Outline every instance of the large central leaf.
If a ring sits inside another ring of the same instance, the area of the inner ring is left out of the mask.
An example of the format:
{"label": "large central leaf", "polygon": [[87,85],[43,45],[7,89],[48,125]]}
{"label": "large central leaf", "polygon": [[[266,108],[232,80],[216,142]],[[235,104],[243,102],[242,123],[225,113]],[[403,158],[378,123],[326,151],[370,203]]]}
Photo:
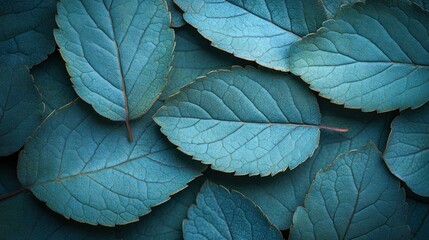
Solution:
{"label": "large central leaf", "polygon": [[320,1],[316,0],[269,0],[263,1],[245,0],[241,1],[233,0],[198,0],[194,1],[184,0],[175,0],[175,2],[184,12],[184,19],[193,26],[205,37],[211,41],[213,45],[225,51],[232,53],[237,56],[249,60],[254,60],[261,65],[278,70],[285,71],[289,71],[288,60],[290,45],[301,37],[317,30],[325,19],[325,13]]}
{"label": "large central leaf", "polygon": [[420,106],[429,100],[429,13],[406,1],[394,0],[390,1],[378,0],[372,0],[365,4],[357,3],[352,6],[343,6],[334,21],[326,21],[316,34],[312,34],[293,44],[290,57],[291,71],[295,74],[300,75],[303,80],[310,84],[311,88],[320,92],[321,96],[328,98],[332,101],[350,108],[358,108],[364,111],[375,111],[384,112],[396,109],[415,108]]}
{"label": "large central leaf", "polygon": [[133,143],[129,143],[126,137],[122,134],[125,128],[125,123],[112,122],[97,115],[88,105],[79,100],[54,112],[26,143],[25,149],[21,152],[18,167],[18,176],[23,186],[28,186],[37,198],[47,203],[49,207],[67,217],[82,222],[112,226],[116,224],[124,224],[137,221],[138,217],[148,213],[151,207],[168,200],[171,195],[186,187],[186,184],[199,174],[203,167],[195,162],[190,161],[165,139],[151,118],[155,108],[141,119],[129,123],[134,127],[136,139]]}
{"label": "large central leaf", "polygon": [[141,116],[147,111],[160,95],[166,83],[166,76],[171,62],[174,45],[174,31],[169,28],[170,22],[170,16],[165,2],[161,0],[136,1],[120,0],[87,0],[83,1],[73,0],[62,0],[58,5],[58,11],[57,22],[60,29],[54,33],[61,52],[67,63],[67,68],[72,78],[76,91],[80,97],[91,104],[98,113],[110,119],[120,121],[127,121]]}
{"label": "large central leaf", "polygon": [[318,105],[314,96],[306,87],[290,75],[261,69],[235,67],[230,71],[220,71],[214,72],[186,87],[178,94],[167,100],[164,106],[157,113],[154,119],[162,128],[163,133],[184,152],[205,163],[210,163],[214,169],[229,172],[234,172],[239,175],[273,175],[288,168],[294,168],[311,156],[318,144],[320,131],[319,132],[320,114]]}

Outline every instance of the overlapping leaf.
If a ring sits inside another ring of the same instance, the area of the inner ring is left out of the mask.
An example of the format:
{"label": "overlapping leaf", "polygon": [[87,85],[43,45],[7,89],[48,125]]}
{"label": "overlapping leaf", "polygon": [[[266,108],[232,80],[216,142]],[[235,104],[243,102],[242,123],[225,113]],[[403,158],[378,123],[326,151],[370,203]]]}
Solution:
{"label": "overlapping leaf", "polygon": [[427,0],[413,0],[411,1],[422,7],[423,9],[428,10],[429,10],[429,1]]}
{"label": "overlapping leaf", "polygon": [[290,45],[301,37],[311,32],[315,32],[326,18],[322,4],[316,0],[305,0],[299,1],[291,0],[273,1],[260,1],[246,0],[242,1],[232,0],[198,0],[194,1],[182,0],[175,0],[175,2],[184,12],[184,19],[193,26],[206,38],[212,41],[212,45],[237,56],[249,60],[254,60],[261,65],[278,70],[285,71],[289,70],[288,58]]}
{"label": "overlapping leaf", "polygon": [[180,27],[186,24],[184,20],[182,15],[182,11],[174,4],[173,0],[167,0],[168,8],[171,14],[171,26],[174,27]]}
{"label": "overlapping leaf", "polygon": [[49,53],[53,52],[55,48],[55,41],[52,32],[55,27],[56,0],[30,0],[26,1],[6,0],[0,0],[0,30],[0,56],[11,54],[16,56],[22,59],[24,64],[30,68],[35,65],[43,61]]}
{"label": "overlapping leaf", "polygon": [[34,77],[34,81],[39,91],[42,96],[42,100],[45,105],[45,110],[43,116],[45,118],[53,111],[68,103],[77,98],[76,94],[72,87],[72,85],[70,81],[70,77],[67,72],[64,62],[58,53],[56,53],[49,56],[47,60],[32,69],[31,71]]}
{"label": "overlapping leaf", "polygon": [[20,149],[24,144],[28,137],[41,122],[43,110],[44,109],[40,94],[34,84],[33,79],[27,68],[19,57],[10,55],[0,57],[0,156],[7,156]]}
{"label": "overlapping leaf", "polygon": [[116,228],[117,234],[117,238],[128,240],[135,239],[150,240],[148,239],[159,240],[172,240],[176,239],[178,240],[183,239],[182,224],[187,215],[187,212],[190,206],[195,203],[197,195],[203,183],[204,178],[200,177],[191,182],[188,188],[173,196],[168,202],[154,208],[152,212],[148,215],[143,217],[139,222],[124,226],[118,227]]}
{"label": "overlapping leaf", "polygon": [[63,0],[58,3],[58,11],[57,22],[60,29],[54,33],[62,55],[66,61],[68,70],[77,93],[83,99],[91,104],[98,113],[112,120],[127,121],[142,116],[152,105],[160,95],[166,83],[166,75],[170,67],[174,45],[174,31],[169,28],[170,18],[165,1],[161,0],[137,1],[118,0],[107,2],[99,0],[94,1]]}
{"label": "overlapping leaf", "polygon": [[429,235],[429,204],[416,201],[412,199],[408,198],[407,201],[409,207],[408,208],[408,223],[411,229],[411,239],[416,240],[422,240],[426,239]]}
{"label": "overlapping leaf", "polygon": [[[0,237],[7,239],[30,239],[34,240],[43,239],[50,239],[54,240],[61,239],[76,239],[74,240],[84,239],[88,240],[93,239],[115,239],[113,231],[110,229],[80,224],[64,218],[50,211],[41,203],[32,196],[30,192],[22,192],[7,199],[2,199],[0,202]],[[16,178],[16,164],[0,163],[0,195],[14,191],[20,188],[20,184]]]}
{"label": "overlapping leaf", "polygon": [[410,229],[406,224],[407,205],[405,201],[405,192],[400,186],[400,182],[393,177],[385,167],[380,154],[373,143],[364,147],[350,152],[337,158],[331,166],[319,172],[310,188],[305,200],[304,207],[298,207],[293,217],[293,223],[290,234],[291,239],[409,239]]}
{"label": "overlapping leaf", "polygon": [[20,156],[18,167],[18,177],[22,184],[29,187],[36,197],[45,202],[53,210],[81,222],[111,226],[118,224],[124,224],[137,221],[138,217],[148,213],[151,207],[168,200],[171,195],[184,188],[188,182],[198,175],[203,167],[188,159],[174,148],[162,135],[156,125],[151,119],[155,109],[143,118],[130,124],[134,127],[136,139],[133,143],[129,143],[126,137],[121,132],[126,128],[125,124],[111,122],[99,116],[83,102],[78,100],[52,114],[28,141]]}
{"label": "overlapping leaf", "polygon": [[236,190],[244,194],[257,204],[264,212],[273,224],[274,224],[280,229],[287,229],[291,226],[293,213],[297,207],[304,204],[305,195],[318,171],[330,164],[338,155],[359,147],[370,141],[374,141],[380,149],[384,149],[387,140],[389,128],[390,118],[389,114],[361,113],[360,111],[350,110],[322,101],[320,105],[322,116],[322,125],[335,126],[341,128],[348,129],[348,132],[334,132],[321,129],[320,144],[313,156],[302,164],[292,171],[288,171],[279,174],[271,178],[255,178],[231,176],[226,176],[223,174],[211,174],[210,179],[231,189]]}
{"label": "overlapping leaf", "polygon": [[163,107],[157,112],[154,119],[162,128],[163,133],[184,152],[205,163],[211,164],[213,169],[229,172],[234,172],[239,175],[273,175],[288,168],[294,168],[311,156],[318,144],[319,134],[320,112],[315,98],[311,92],[296,79],[287,74],[247,67],[233,67],[231,71],[222,71],[214,72],[184,88],[180,93],[168,99]]}
{"label": "overlapping leaf", "polygon": [[429,174],[429,104],[425,104],[424,106],[416,110],[410,111],[410,110],[402,112],[392,123],[392,129],[384,156],[385,161],[391,172],[406,183],[411,190],[420,195],[428,197],[429,195],[429,178],[427,177]]}
{"label": "overlapping leaf", "polygon": [[197,197],[197,204],[190,207],[188,214],[188,218],[183,223],[184,239],[249,239],[282,239],[281,233],[268,220],[258,207],[252,202],[244,196],[239,193],[234,191],[230,192],[226,189],[206,181]]}
{"label": "overlapping leaf", "polygon": [[364,111],[375,111],[384,112],[396,109],[415,108],[420,106],[429,100],[429,13],[406,1],[394,0],[390,1],[374,0],[365,4],[359,3],[341,8],[341,9],[334,21],[326,21],[323,26],[316,34],[310,35],[291,46],[291,71],[298,75],[322,96],[331,99],[331,101],[349,108],[358,108]]}
{"label": "overlapping leaf", "polygon": [[323,4],[325,8],[326,12],[328,18],[333,18],[336,16],[342,5],[350,5],[357,2],[365,2],[365,0],[322,0]]}
{"label": "overlapping leaf", "polygon": [[168,76],[168,82],[162,94],[161,98],[164,99],[176,93],[184,86],[194,81],[197,77],[202,76],[211,71],[223,68],[229,68],[233,65],[241,64],[245,61],[241,61],[219,50],[212,48],[209,43],[196,32],[192,27],[185,26],[176,30],[176,45],[174,53],[174,59],[172,63],[172,68]]}

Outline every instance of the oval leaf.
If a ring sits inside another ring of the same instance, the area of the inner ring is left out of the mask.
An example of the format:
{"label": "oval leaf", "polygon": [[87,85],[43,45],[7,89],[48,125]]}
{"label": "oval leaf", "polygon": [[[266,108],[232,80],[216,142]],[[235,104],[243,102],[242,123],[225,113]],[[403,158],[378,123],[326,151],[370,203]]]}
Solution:
{"label": "oval leaf", "polygon": [[209,42],[200,36],[196,30],[188,26],[185,26],[175,31],[176,37],[176,45],[174,53],[174,59],[172,63],[172,68],[168,75],[168,82],[160,99],[164,99],[178,92],[183,87],[194,81],[198,77],[206,74],[211,71],[222,68],[229,68],[233,65],[244,64],[245,61],[241,61],[234,57],[210,46]]}
{"label": "oval leaf", "polygon": [[331,166],[319,172],[310,188],[305,200],[304,207],[298,207],[294,215],[290,235],[292,239],[395,239],[409,239],[410,229],[406,224],[407,207],[404,190],[400,188],[400,184],[388,171],[384,165],[380,154],[375,145],[371,144],[357,150],[353,150],[337,158]]}
{"label": "oval leaf", "polygon": [[183,239],[182,224],[187,215],[187,212],[190,206],[195,203],[196,197],[203,183],[204,178],[200,177],[191,182],[188,187],[172,197],[169,201],[159,206],[155,207],[149,215],[143,217],[139,222],[115,228],[117,231],[117,238],[122,239],[162,240]]}
{"label": "oval leaf", "polygon": [[230,192],[224,188],[207,181],[202,187],[199,194],[197,196],[196,205],[191,206],[188,212],[188,218],[183,223],[184,239],[249,239],[282,239],[281,233],[268,220],[260,209],[252,202],[240,193],[234,191]]}
{"label": "oval leaf", "polygon": [[358,108],[364,111],[375,111],[384,112],[396,109],[415,108],[420,106],[429,100],[429,13],[406,1],[392,0],[393,1],[375,0],[364,4],[358,3],[351,6],[343,6],[334,21],[327,21],[317,33],[308,36],[294,44],[291,48],[291,71],[310,84],[311,88],[319,92],[321,96],[331,99],[333,103],[342,104],[349,108]]}
{"label": "oval leaf", "polygon": [[285,71],[289,70],[288,58],[290,45],[301,37],[311,32],[315,32],[321,25],[325,19],[324,10],[321,4],[318,0],[309,0],[293,1],[289,0],[281,1],[260,1],[246,0],[242,1],[230,0],[198,0],[194,1],[182,0],[175,0],[175,2],[184,12],[184,19],[193,26],[206,38],[212,41],[212,45],[237,56],[244,59],[256,61],[260,65],[278,70]]}
{"label": "oval leaf", "polygon": [[110,226],[138,221],[138,217],[148,213],[151,207],[168,200],[171,195],[184,188],[188,182],[200,174],[203,167],[189,160],[164,139],[155,123],[151,120],[151,116],[155,110],[150,111],[144,118],[131,123],[135,130],[137,140],[130,144],[121,132],[126,128],[124,124],[111,122],[99,116],[81,101],[76,101],[51,115],[40,128],[28,141],[20,156],[18,167],[18,176],[23,186],[28,186],[35,195],[55,211],[81,222]]}
{"label": "oval leaf", "polygon": [[386,163],[392,173],[406,183],[409,188],[414,192],[423,196],[429,197],[429,117],[429,104],[425,104],[424,106],[416,110],[404,112],[394,119],[391,126],[392,130],[390,134],[386,150],[385,149],[384,158]]}
{"label": "oval leaf", "polygon": [[140,117],[148,110],[160,95],[166,83],[166,76],[170,66],[174,44],[174,31],[169,28],[170,18],[165,1],[160,0],[138,1],[117,0],[106,3],[100,0],[93,1],[63,0],[58,3],[58,11],[57,22],[60,29],[55,31],[55,36],[62,55],[66,61],[68,70],[77,93],[83,99],[92,105],[99,114],[116,121],[126,121]]}
{"label": "oval leaf", "polygon": [[0,0],[0,27],[1,31],[0,40],[0,56],[11,54],[22,58],[24,64],[30,68],[35,65],[43,61],[49,53],[53,52],[55,48],[55,41],[52,32],[55,27],[55,17],[57,0],[30,0],[26,1],[6,0]]}
{"label": "oval leaf", "polygon": [[292,171],[287,171],[270,178],[240,177],[221,174],[214,174],[209,178],[217,183],[240,192],[244,194],[258,205],[268,217],[271,222],[281,230],[290,228],[294,212],[297,207],[304,204],[305,195],[318,171],[326,167],[327,164],[331,164],[335,157],[342,153],[346,152],[359,147],[371,141],[376,142],[380,149],[384,149],[387,140],[389,128],[390,118],[389,114],[378,115],[374,113],[362,113],[358,111],[343,108],[339,106],[326,103],[322,101],[320,106],[322,115],[322,124],[332,126],[348,129],[348,132],[334,132],[322,129],[321,133],[319,146],[312,157]]}
{"label": "oval leaf", "polygon": [[408,198],[407,201],[409,207],[408,216],[408,223],[411,229],[411,239],[414,240],[426,240],[429,235],[429,204],[416,201]]}
{"label": "oval leaf", "polygon": [[205,163],[212,164],[213,169],[228,172],[234,172],[239,175],[273,175],[288,168],[294,168],[311,156],[318,144],[319,134],[320,113],[315,97],[307,88],[294,78],[289,75],[266,70],[259,70],[252,67],[234,67],[231,71],[222,71],[214,72],[190,85],[182,89],[180,93],[167,100],[164,106],[157,112],[154,119],[162,128],[163,133],[184,152]]}
{"label": "oval leaf", "polygon": [[42,100],[45,105],[45,110],[43,116],[45,118],[53,111],[61,107],[77,98],[76,94],[72,87],[72,85],[70,81],[70,77],[67,72],[64,61],[58,53],[56,53],[49,56],[47,60],[31,69],[34,79],[35,84],[39,91],[42,96]]}
{"label": "oval leaf", "polygon": [[28,68],[24,66],[22,60],[17,56],[7,55],[0,58],[0,145],[0,156],[7,156],[20,149],[24,144],[27,138],[42,121],[43,105],[40,95],[34,84],[33,79],[29,72]]}

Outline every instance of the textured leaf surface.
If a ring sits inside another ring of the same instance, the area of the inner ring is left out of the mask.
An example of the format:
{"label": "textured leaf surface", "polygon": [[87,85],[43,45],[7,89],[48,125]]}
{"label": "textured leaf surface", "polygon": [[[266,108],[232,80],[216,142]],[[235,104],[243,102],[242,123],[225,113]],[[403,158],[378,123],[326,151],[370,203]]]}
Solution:
{"label": "textured leaf surface", "polygon": [[181,10],[174,4],[173,0],[167,0],[168,8],[171,14],[171,26],[174,27],[180,27],[186,24],[183,18],[182,14],[183,14]]}
{"label": "textured leaf surface", "polygon": [[191,182],[188,188],[175,195],[167,202],[154,208],[152,212],[148,215],[143,217],[139,222],[121,227],[117,227],[116,229],[118,233],[117,235],[120,239],[131,240],[135,240],[139,239],[143,240],[147,240],[151,239],[156,240],[172,240],[176,239],[178,240],[183,239],[182,224],[187,215],[187,212],[190,206],[195,203],[196,197],[203,183],[204,178],[200,177]]}
{"label": "textured leaf surface", "polygon": [[[34,240],[43,239],[50,239],[54,240],[61,239],[66,239],[75,240],[84,239],[88,240],[93,239],[115,239],[112,229],[96,227],[77,223],[66,219],[50,211],[41,203],[33,197],[30,192],[22,192],[5,200],[0,200],[0,237],[7,239],[30,239]],[[0,163],[0,195],[16,190],[21,187],[16,177],[16,165],[7,163]]]}
{"label": "textured leaf surface", "polygon": [[291,71],[310,84],[311,88],[319,92],[321,96],[325,97],[338,104],[343,104],[349,108],[358,108],[364,111],[375,111],[383,112],[396,109],[415,108],[420,106],[429,100],[429,13],[406,1],[394,1],[374,0],[365,4],[358,3],[348,7],[343,7],[334,20],[325,22],[322,28],[318,30],[316,34],[310,35],[291,46]]}
{"label": "textured leaf surface", "polygon": [[43,61],[49,53],[53,52],[55,48],[55,41],[52,32],[55,27],[56,0],[30,0],[26,1],[8,0],[0,0],[0,27],[1,31],[0,36],[0,56],[10,54],[15,55],[23,59],[23,63],[30,68],[35,65]]}
{"label": "textured leaf surface", "polygon": [[335,17],[340,9],[341,6],[344,5],[350,5],[357,2],[365,2],[365,0],[324,0],[322,1],[326,11],[327,17],[330,18],[330,19]]}
{"label": "textured leaf surface", "polygon": [[304,204],[304,199],[307,191],[318,171],[330,163],[340,154],[359,147],[370,141],[374,141],[378,145],[380,149],[384,149],[390,127],[389,115],[383,114],[376,115],[375,113],[362,113],[359,111],[345,109],[339,106],[329,104],[323,101],[320,106],[322,114],[322,125],[334,126],[350,130],[344,133],[321,130],[320,144],[313,156],[302,164],[292,171],[287,171],[270,178],[264,178],[228,176],[224,174],[217,174],[210,179],[231,189],[235,189],[248,197],[260,207],[270,220],[274,224],[281,230],[288,229],[292,223],[292,217],[294,212],[297,207]]}
{"label": "textured leaf surface", "polygon": [[165,1],[159,0],[139,1],[115,0],[110,1],[92,0],[79,1],[75,0],[63,0],[58,3],[58,11],[57,22],[60,29],[54,33],[62,55],[67,63],[67,67],[76,91],[80,97],[92,105],[98,113],[112,120],[124,121],[142,116],[152,105],[160,95],[166,83],[166,77],[171,62],[174,45],[174,31],[169,28],[170,18]]}
{"label": "textured leaf surface", "polygon": [[199,35],[197,31],[190,27],[186,26],[176,30],[176,45],[174,53],[174,59],[172,63],[172,68],[168,76],[168,82],[162,94],[161,98],[165,99],[167,97],[175,93],[179,92],[180,88],[194,81],[196,77],[203,76],[210,71],[211,71],[223,68],[229,68],[233,65],[243,64],[246,61],[241,61],[236,58],[210,46],[210,43]]}
{"label": "textured leaf surface", "polygon": [[35,86],[32,77],[29,73],[28,68],[23,65],[23,63],[19,57],[9,55],[0,57],[0,144],[0,156],[6,156],[20,149],[24,144],[28,137],[40,123],[42,119],[43,106],[40,95]]}
{"label": "textured leaf surface", "polygon": [[117,224],[124,224],[137,221],[138,217],[148,213],[151,207],[168,200],[169,196],[183,189],[190,180],[199,175],[203,167],[188,159],[171,145],[162,135],[156,125],[151,119],[155,109],[151,111],[143,118],[131,123],[134,129],[136,140],[131,143],[121,133],[125,128],[125,124],[112,122],[100,117],[85,104],[81,101],[77,101],[51,115],[32,137],[27,142],[25,148],[21,153],[18,166],[18,176],[22,184],[29,187],[36,197],[45,202],[53,210],[81,222],[111,226]]}
{"label": "textured leaf surface", "polygon": [[391,172],[406,183],[411,190],[420,195],[429,197],[429,111],[429,104],[425,104],[424,106],[412,111],[410,110],[402,112],[392,123],[392,129],[384,156],[385,161]]}
{"label": "textured leaf surface", "polygon": [[190,207],[188,214],[188,218],[183,223],[184,239],[245,239],[249,240],[254,239],[282,239],[281,233],[269,221],[260,209],[252,202],[240,193],[234,191],[230,192],[224,188],[209,182],[206,182],[201,189],[197,197],[197,204]]}
{"label": "textured leaf surface", "polygon": [[411,239],[416,240],[426,240],[429,235],[429,204],[427,203],[422,203],[409,198],[407,200],[408,206],[408,223],[411,229]]}
{"label": "textured leaf surface", "polygon": [[77,98],[76,94],[72,87],[72,85],[70,81],[70,77],[67,72],[64,61],[58,53],[56,53],[49,56],[47,60],[31,69],[31,71],[34,77],[34,81],[39,91],[42,96],[42,100],[45,105],[45,110],[43,116],[45,118],[54,110],[59,108]]}
{"label": "textured leaf surface", "polygon": [[184,152],[205,163],[211,164],[213,169],[229,172],[234,172],[239,175],[273,175],[288,168],[294,168],[311,156],[318,144],[320,132],[318,126],[320,122],[320,113],[315,97],[307,88],[289,74],[279,73],[267,70],[259,70],[252,67],[235,67],[230,71],[222,71],[214,72],[186,87],[178,94],[167,100],[165,104],[157,113],[153,119],[162,127],[162,132]]}
{"label": "textured leaf surface", "polygon": [[400,186],[400,182],[393,177],[385,167],[380,154],[375,145],[372,143],[362,148],[351,151],[337,158],[331,166],[319,172],[310,188],[305,200],[304,207],[298,207],[294,215],[290,235],[294,239],[409,239],[410,230],[406,223],[407,205],[405,201],[405,192]]}
{"label": "textured leaf surface", "polygon": [[288,58],[290,45],[301,37],[311,32],[315,32],[320,26],[325,19],[324,10],[320,2],[316,0],[312,0],[294,1],[290,0],[274,1],[260,1],[246,0],[242,1],[232,0],[198,0],[194,1],[182,0],[175,0],[175,3],[185,12],[183,16],[186,21],[197,29],[206,38],[212,41],[212,45],[237,56],[249,60],[253,60],[261,65],[278,70],[287,71],[289,70]]}

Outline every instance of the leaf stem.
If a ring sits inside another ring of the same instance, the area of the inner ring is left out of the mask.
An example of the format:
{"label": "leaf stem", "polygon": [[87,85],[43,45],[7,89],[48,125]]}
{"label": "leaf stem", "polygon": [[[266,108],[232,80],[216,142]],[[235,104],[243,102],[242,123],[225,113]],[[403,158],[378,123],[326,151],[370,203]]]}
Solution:
{"label": "leaf stem", "polygon": [[0,201],[7,199],[20,193],[29,189],[26,187],[22,187],[24,188],[21,188],[17,190],[1,195],[0,196]]}
{"label": "leaf stem", "polygon": [[348,129],[344,128],[340,128],[328,126],[319,126],[320,129],[324,129],[337,132],[343,132],[341,133],[348,132]]}
{"label": "leaf stem", "polygon": [[128,138],[131,143],[133,140],[133,135],[132,131],[128,117],[127,115],[126,121],[126,125],[128,133]]}

